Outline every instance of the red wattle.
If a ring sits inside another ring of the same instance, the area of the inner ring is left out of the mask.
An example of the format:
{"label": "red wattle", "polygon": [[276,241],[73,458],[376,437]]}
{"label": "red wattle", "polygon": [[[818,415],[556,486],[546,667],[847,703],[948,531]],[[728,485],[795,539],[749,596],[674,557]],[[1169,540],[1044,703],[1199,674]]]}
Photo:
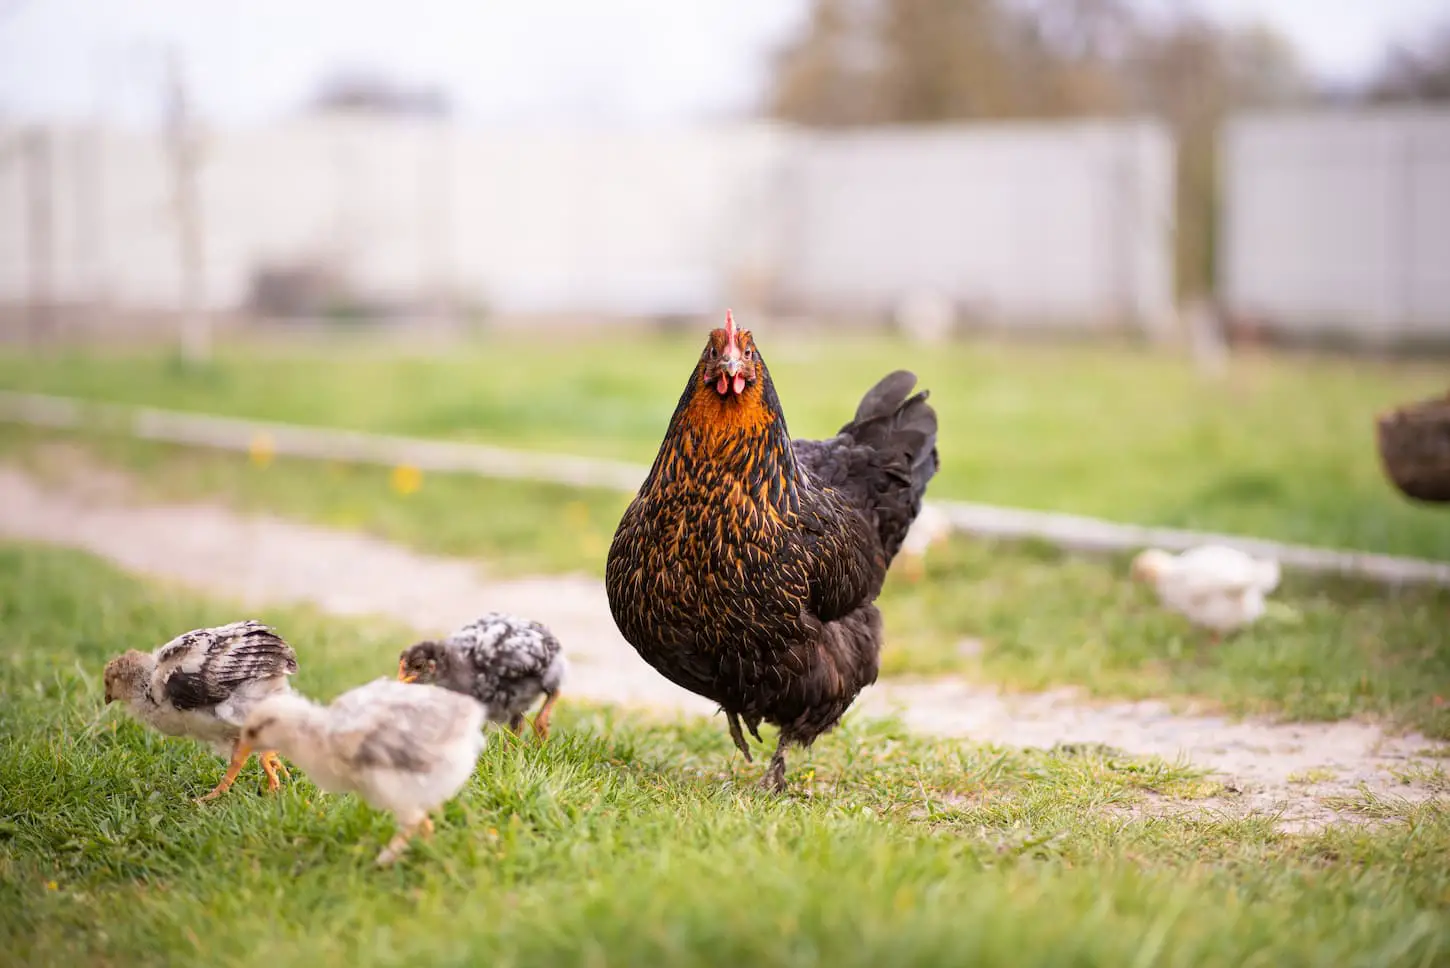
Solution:
{"label": "red wattle", "polygon": [[742,393],[745,386],[745,379],[743,375],[735,375],[733,383],[733,389],[735,394],[738,395]]}
{"label": "red wattle", "polygon": [[723,396],[727,391],[727,375],[721,374],[717,382],[716,388],[718,393]]}

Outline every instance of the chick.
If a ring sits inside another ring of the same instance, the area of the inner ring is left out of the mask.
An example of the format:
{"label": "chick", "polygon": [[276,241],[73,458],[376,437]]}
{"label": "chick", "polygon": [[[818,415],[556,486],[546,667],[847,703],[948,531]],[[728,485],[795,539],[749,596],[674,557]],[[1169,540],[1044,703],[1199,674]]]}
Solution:
{"label": "chick", "polygon": [[319,788],[328,792],[355,792],[372,807],[393,812],[400,828],[376,859],[379,865],[388,865],[402,855],[415,832],[430,837],[433,827],[428,813],[455,795],[467,781],[486,742],[482,727],[487,710],[474,699],[433,686],[401,683],[381,678],[345,693],[324,708],[297,694],[279,695],[255,706],[240,737],[242,748],[276,748],[302,768]]}
{"label": "chick", "polygon": [[1185,616],[1190,622],[1211,631],[1215,639],[1254,622],[1266,612],[1266,597],[1280,582],[1280,569],[1277,561],[1258,560],[1237,549],[1207,544],[1175,556],[1158,549],[1146,549],[1134,559],[1131,572],[1133,579],[1151,583],[1163,605]]}
{"label": "chick", "polygon": [[[250,754],[237,741],[249,711],[265,698],[291,692],[287,679],[298,670],[295,651],[270,628],[250,620],[185,633],[149,654],[132,649],[108,662],[104,672],[105,702],[123,701],[133,717],[164,734],[188,737],[210,745],[230,762],[222,780],[197,802],[214,799],[229,789]],[[286,772],[272,749],[264,746],[259,757],[267,776],[269,792],[279,788],[278,771]]]}
{"label": "chick", "polygon": [[550,714],[568,668],[557,638],[542,624],[495,611],[484,615],[440,641],[421,641],[401,652],[398,673],[399,681],[429,683],[474,697],[489,709],[492,722],[506,723],[515,734],[521,730],[525,711],[542,695],[546,699],[532,725],[539,738],[547,738]]}

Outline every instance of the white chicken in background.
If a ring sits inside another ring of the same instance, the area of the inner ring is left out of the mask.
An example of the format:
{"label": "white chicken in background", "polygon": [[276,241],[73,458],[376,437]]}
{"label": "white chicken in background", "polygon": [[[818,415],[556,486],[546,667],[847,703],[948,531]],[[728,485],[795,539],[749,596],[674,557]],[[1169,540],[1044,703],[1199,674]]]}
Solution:
{"label": "white chicken in background", "polygon": [[1266,596],[1276,588],[1280,580],[1280,567],[1275,560],[1260,560],[1234,548],[1216,545],[1208,545],[1191,549],[1176,556],[1159,549],[1146,549],[1133,560],[1131,572],[1134,579],[1150,583],[1164,606],[1181,614],[1194,624],[1211,631],[1215,639],[1253,623],[1266,612]]}
{"label": "white chicken in background", "polygon": [[271,698],[254,707],[240,736],[241,749],[277,749],[303,769],[316,786],[327,792],[354,792],[374,808],[391,811],[401,827],[376,860],[379,865],[388,865],[402,855],[414,833],[432,835],[430,812],[458,793],[465,786],[486,743],[482,727],[488,710],[472,697],[435,686],[379,679],[343,694],[325,708],[295,693]]}
{"label": "white chicken in background", "polygon": [[914,583],[924,576],[926,552],[933,546],[946,540],[953,531],[952,522],[945,512],[931,504],[923,504],[919,513],[909,529],[898,554],[906,577]]}

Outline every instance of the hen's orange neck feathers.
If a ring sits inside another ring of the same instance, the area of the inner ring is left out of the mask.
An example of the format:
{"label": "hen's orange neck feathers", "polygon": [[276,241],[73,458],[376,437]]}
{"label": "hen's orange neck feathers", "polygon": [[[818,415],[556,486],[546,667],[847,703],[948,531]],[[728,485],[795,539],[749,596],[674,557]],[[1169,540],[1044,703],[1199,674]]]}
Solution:
{"label": "hen's orange neck feathers", "polygon": [[736,328],[732,315],[727,313],[725,327],[713,330],[674,412],[654,470],[673,478],[677,463],[706,462],[729,474],[745,477],[775,477],[785,482],[786,491],[794,487],[795,463],[788,429],[767,368],[754,343],[750,331]]}
{"label": "hen's orange neck feathers", "polygon": [[763,432],[778,418],[778,413],[767,405],[765,397],[765,379],[758,378],[754,383],[748,384],[740,394],[721,395],[715,388],[713,379],[707,375],[705,362],[701,362],[696,368],[689,392],[677,414],[682,426],[687,426],[701,436],[730,438],[745,435],[753,436]]}

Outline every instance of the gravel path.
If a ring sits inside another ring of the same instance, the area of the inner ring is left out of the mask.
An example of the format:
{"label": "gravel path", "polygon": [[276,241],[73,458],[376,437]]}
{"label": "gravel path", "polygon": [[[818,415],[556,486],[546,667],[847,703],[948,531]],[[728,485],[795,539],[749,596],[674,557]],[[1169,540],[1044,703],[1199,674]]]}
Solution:
{"label": "gravel path", "polygon": [[[575,668],[568,692],[597,700],[641,705],[674,714],[714,714],[714,706],[670,684],[643,663],[616,632],[601,582],[579,576],[492,581],[472,562],[421,555],[375,538],[266,516],[244,516],[213,504],[158,505],[133,502],[128,480],[92,465],[63,485],[40,481],[15,467],[0,465],[0,537],[83,548],[138,574],[162,578],[251,606],[305,601],[337,615],[384,615],[431,634],[448,630],[487,609],[498,609],[543,618],[565,642]],[[1309,829],[1329,822],[1363,820],[1359,814],[1338,812],[1324,800],[1340,797],[1426,799],[1445,786],[1442,762],[1426,755],[1436,744],[1420,735],[1390,736],[1374,725],[1354,722],[1291,724],[1172,713],[1163,702],[1093,703],[1071,689],[1016,695],[959,679],[880,683],[863,694],[857,708],[868,714],[895,713],[919,732],[1008,745],[1050,747],[1058,743],[1105,744],[1127,753],[1181,759],[1214,772],[1225,783],[1225,795],[1193,803],[1149,805],[1159,812],[1209,809],[1237,815],[1252,812],[1274,813],[1285,830]]]}

